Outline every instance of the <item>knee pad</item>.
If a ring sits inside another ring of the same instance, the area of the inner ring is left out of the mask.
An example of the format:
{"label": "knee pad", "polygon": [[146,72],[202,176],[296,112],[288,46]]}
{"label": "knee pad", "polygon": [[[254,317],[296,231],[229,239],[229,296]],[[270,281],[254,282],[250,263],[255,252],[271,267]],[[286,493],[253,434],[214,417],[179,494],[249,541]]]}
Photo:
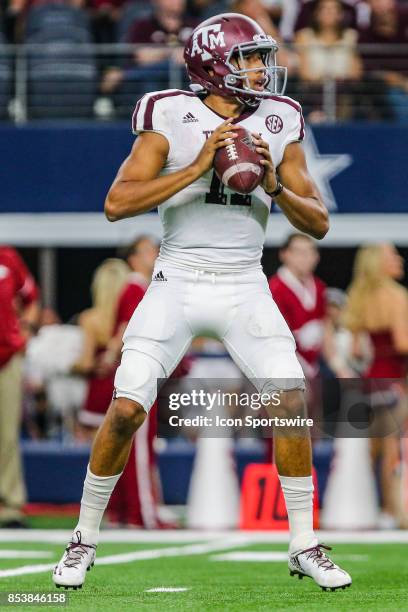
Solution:
{"label": "knee pad", "polygon": [[263,368],[263,376],[259,383],[263,393],[272,393],[278,391],[289,391],[298,389],[305,390],[305,383],[303,371],[298,360],[294,350],[288,351],[277,350],[276,354],[271,351],[264,355]]}
{"label": "knee pad", "polygon": [[125,349],[122,354],[121,363],[117,370],[115,377],[115,398],[125,397],[141,404],[146,412],[148,412],[156,399],[157,393],[157,380],[165,378],[165,371],[159,362],[148,354],[132,349]]}
{"label": "knee pad", "polygon": [[[307,416],[307,412],[304,394],[305,387],[304,380],[294,379],[274,379],[265,381],[260,393],[268,395],[273,400],[268,410],[269,414],[273,414],[270,411],[272,410],[274,416],[282,418],[291,418],[298,417],[303,418]],[[301,392],[293,394],[297,391]]]}
{"label": "knee pad", "polygon": [[283,336],[285,337],[269,338],[259,344],[257,350],[253,349],[254,353],[254,360],[253,369],[258,379],[256,386],[258,390],[266,393],[280,391],[288,391],[298,389],[305,389],[304,374],[296,354],[296,346],[292,336]]}
{"label": "knee pad", "polygon": [[296,377],[298,378],[290,377],[284,378],[271,378],[267,379],[261,383],[261,393],[270,394],[279,391],[305,390],[305,381],[303,377]]}

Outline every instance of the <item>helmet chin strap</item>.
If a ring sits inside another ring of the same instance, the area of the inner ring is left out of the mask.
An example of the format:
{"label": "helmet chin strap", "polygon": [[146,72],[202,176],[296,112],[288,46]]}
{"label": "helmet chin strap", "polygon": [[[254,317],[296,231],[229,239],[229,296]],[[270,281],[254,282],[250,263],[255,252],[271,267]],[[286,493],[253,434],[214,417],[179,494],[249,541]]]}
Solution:
{"label": "helmet chin strap", "polygon": [[236,99],[241,103],[251,108],[257,107],[260,103],[260,99],[254,97],[252,98],[249,97],[247,98],[238,97],[237,95]]}
{"label": "helmet chin strap", "polygon": [[[238,76],[232,75],[228,75],[224,78],[224,82],[227,89],[229,88],[228,85],[231,87],[231,91],[232,97],[235,97],[239,102],[244,104],[250,107],[254,107],[258,106],[261,100],[261,96],[257,97],[255,93],[251,91],[246,94],[244,88],[240,91],[234,91],[234,85],[240,80]],[[244,78],[248,81],[247,77]]]}

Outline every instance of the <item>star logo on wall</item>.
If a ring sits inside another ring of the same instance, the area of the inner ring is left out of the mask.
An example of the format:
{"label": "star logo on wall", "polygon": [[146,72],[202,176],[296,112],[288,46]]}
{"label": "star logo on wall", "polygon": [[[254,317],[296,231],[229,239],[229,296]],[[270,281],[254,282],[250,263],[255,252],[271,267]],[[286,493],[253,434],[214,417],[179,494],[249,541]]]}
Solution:
{"label": "star logo on wall", "polygon": [[338,207],[330,184],[330,180],[342,172],[353,163],[353,159],[351,155],[347,154],[323,154],[319,152],[317,144],[310,127],[307,131],[305,140],[303,146],[305,152],[307,163],[310,173],[316,184],[322,196],[323,201],[329,211],[337,211]]}

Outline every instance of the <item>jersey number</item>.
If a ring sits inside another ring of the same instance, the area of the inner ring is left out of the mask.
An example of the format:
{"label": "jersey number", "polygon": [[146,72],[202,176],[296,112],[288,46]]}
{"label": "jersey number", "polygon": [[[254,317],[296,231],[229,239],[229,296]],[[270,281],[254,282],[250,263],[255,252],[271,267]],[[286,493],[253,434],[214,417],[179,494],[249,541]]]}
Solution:
{"label": "jersey number", "polygon": [[[228,194],[225,193],[225,188],[223,183],[219,179],[214,171],[210,187],[210,191],[206,193],[205,199],[205,203],[226,205],[227,203]],[[236,193],[232,193],[230,196],[230,204],[232,205],[251,206],[252,200],[251,196],[248,194],[245,195]]]}

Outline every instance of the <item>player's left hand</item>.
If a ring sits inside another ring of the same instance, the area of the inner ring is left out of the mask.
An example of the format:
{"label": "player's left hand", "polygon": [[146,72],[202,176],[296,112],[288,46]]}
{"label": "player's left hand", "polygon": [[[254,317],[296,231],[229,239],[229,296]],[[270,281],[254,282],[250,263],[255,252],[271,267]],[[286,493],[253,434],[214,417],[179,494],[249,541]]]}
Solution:
{"label": "player's left hand", "polygon": [[260,134],[256,133],[252,133],[253,141],[256,146],[256,151],[261,154],[264,158],[260,163],[264,166],[265,172],[263,180],[261,185],[266,192],[270,193],[276,190],[277,186],[277,179],[276,172],[271,156],[269,149],[269,144],[261,138]]}

